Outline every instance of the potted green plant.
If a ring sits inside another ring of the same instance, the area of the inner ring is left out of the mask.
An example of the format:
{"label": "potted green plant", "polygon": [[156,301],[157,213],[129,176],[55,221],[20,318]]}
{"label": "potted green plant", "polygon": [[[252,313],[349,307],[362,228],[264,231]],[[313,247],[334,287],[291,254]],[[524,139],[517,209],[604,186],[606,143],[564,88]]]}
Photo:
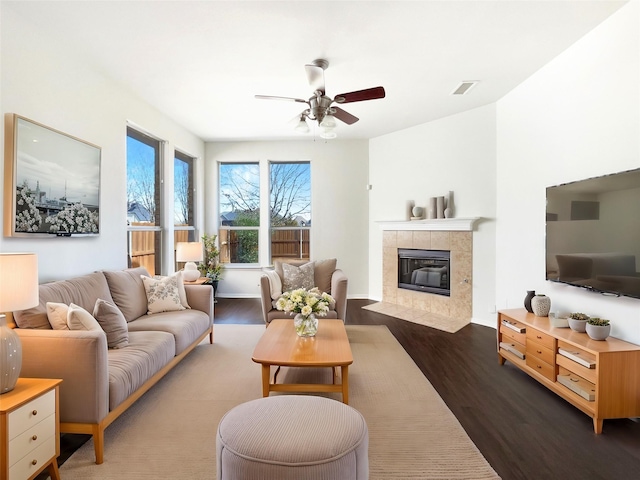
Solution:
{"label": "potted green plant", "polygon": [[584,333],[586,330],[586,324],[589,319],[589,316],[583,313],[577,312],[573,312],[575,313],[571,313],[568,320],[570,328],[575,331]]}
{"label": "potted green plant", "polygon": [[587,322],[586,328],[586,332],[591,339],[598,340],[605,340],[609,336],[610,332],[610,320],[602,319],[598,317],[591,317]]}
{"label": "potted green plant", "polygon": [[198,264],[198,270],[200,271],[201,275],[208,278],[214,290],[214,302],[219,281],[222,277],[224,266],[220,263],[219,258],[220,253],[216,243],[217,237],[216,233],[211,235],[206,234],[202,236],[204,255],[203,261]]}

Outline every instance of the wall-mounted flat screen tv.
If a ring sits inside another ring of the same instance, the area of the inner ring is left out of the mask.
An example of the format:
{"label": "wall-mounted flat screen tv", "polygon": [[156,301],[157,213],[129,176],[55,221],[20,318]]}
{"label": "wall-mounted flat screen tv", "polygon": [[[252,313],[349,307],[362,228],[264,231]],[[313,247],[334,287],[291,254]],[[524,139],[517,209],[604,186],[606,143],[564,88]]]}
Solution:
{"label": "wall-mounted flat screen tv", "polygon": [[640,298],[640,169],[636,169],[550,187],[546,188],[546,280],[560,282],[607,294]]}

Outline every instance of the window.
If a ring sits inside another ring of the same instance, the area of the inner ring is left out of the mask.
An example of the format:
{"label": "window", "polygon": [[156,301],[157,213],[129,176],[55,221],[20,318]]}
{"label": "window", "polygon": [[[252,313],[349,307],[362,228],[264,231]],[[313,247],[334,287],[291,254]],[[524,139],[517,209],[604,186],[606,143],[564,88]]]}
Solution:
{"label": "window", "polygon": [[127,131],[127,203],[128,249],[129,265],[133,267],[144,266],[152,275],[161,273],[162,241],[161,208],[161,142],[128,126]]}
{"label": "window", "polygon": [[310,259],[311,193],[310,162],[290,162],[286,163],[272,162],[270,166],[270,202],[271,264],[274,260],[299,259]]}
{"label": "window", "polygon": [[222,263],[236,263],[240,264],[259,263],[260,196],[260,167],[258,163],[220,163],[219,168],[219,195],[220,217],[219,237],[220,245],[220,258]]}
{"label": "window", "polygon": [[[192,242],[197,241],[195,227],[195,210],[194,206],[195,188],[195,184],[194,169],[195,159],[181,152],[175,151],[174,158],[174,249],[178,242]],[[175,268],[177,272],[184,265],[176,263]]]}

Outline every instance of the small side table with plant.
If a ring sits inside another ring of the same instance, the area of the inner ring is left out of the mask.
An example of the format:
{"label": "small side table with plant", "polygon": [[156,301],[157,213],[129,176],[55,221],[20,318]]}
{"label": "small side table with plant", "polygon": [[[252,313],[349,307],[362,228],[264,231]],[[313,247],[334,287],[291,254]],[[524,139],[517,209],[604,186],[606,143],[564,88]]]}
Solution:
{"label": "small side table with plant", "polygon": [[216,295],[219,280],[221,280],[224,267],[219,260],[219,250],[216,242],[217,238],[217,234],[210,235],[206,234],[202,236],[204,255],[203,261],[198,264],[198,269],[203,277],[206,277],[212,285],[214,294],[214,302],[217,302]]}

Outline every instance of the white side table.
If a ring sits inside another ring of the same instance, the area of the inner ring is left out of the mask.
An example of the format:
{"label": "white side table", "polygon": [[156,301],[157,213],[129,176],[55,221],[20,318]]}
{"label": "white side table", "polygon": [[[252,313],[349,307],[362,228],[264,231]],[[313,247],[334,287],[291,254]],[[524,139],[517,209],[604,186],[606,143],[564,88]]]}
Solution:
{"label": "white side table", "polygon": [[52,480],[60,480],[57,460],[60,450],[59,413],[59,385],[63,380],[51,379],[19,378],[13,391],[0,395],[0,480],[31,480],[47,467]]}

